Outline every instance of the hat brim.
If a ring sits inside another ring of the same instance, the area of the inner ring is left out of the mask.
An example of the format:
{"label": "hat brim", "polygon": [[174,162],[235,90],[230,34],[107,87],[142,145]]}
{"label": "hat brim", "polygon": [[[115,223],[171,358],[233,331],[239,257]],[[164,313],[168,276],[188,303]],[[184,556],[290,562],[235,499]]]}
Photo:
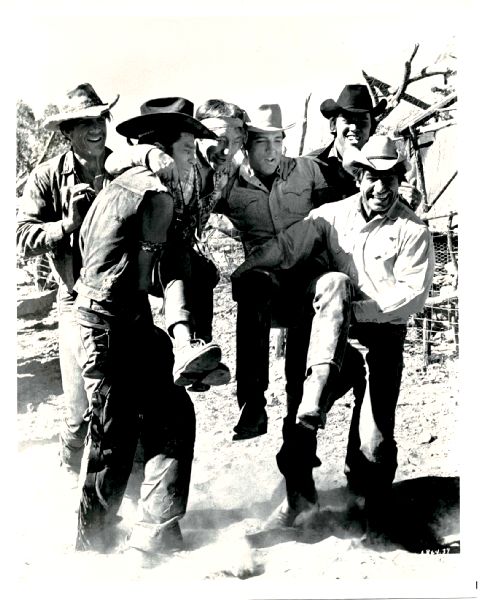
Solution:
{"label": "hat brim", "polygon": [[283,127],[260,126],[255,123],[248,122],[246,124],[248,132],[261,133],[282,132],[292,128],[296,125],[296,122]]}
{"label": "hat brim", "polygon": [[196,119],[183,113],[177,113],[151,113],[134,117],[121,123],[116,127],[116,131],[123,136],[132,139],[137,139],[143,135],[158,130],[177,130],[193,134],[197,138],[204,138],[217,139],[217,135]]}
{"label": "hat brim", "polygon": [[371,160],[365,157],[361,151],[355,148],[347,151],[343,157],[343,168],[352,175],[354,176],[359,169],[369,169],[377,171],[389,171],[399,163],[403,163],[408,172],[409,165],[404,155],[399,153],[396,158],[372,158]]}
{"label": "hat brim", "polygon": [[48,130],[58,130],[61,124],[69,121],[88,118],[96,118],[101,116],[112,108],[118,101],[120,96],[118,95],[111,102],[79,110],[74,112],[62,113],[58,113],[47,118],[43,123],[43,127]]}
{"label": "hat brim", "polygon": [[387,105],[386,99],[383,99],[378,102],[376,106],[370,109],[360,109],[343,107],[332,99],[327,99],[320,104],[320,111],[325,118],[329,119],[338,114],[343,112],[359,114],[367,112],[371,114],[374,118],[383,112]]}

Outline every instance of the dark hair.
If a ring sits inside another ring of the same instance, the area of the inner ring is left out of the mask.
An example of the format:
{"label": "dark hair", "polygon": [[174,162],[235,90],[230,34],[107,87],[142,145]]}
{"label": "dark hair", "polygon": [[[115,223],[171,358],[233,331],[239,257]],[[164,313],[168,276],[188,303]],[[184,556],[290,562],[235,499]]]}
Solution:
{"label": "dark hair", "polygon": [[197,108],[195,115],[195,117],[199,120],[207,118],[220,117],[229,117],[242,119],[244,126],[247,120],[247,113],[241,108],[238,105],[218,99],[209,99]]}
{"label": "dark hair", "polygon": [[[246,149],[249,150],[251,146],[254,141],[256,136],[264,132],[247,131],[247,139],[245,145]],[[281,131],[283,140],[286,136],[284,131]]]}
{"label": "dark hair", "polygon": [[[336,136],[335,123],[337,116],[342,115],[344,116],[344,111],[339,111],[329,118],[329,123],[330,131],[333,136]],[[370,115],[370,136],[374,134],[376,130],[378,123],[375,119],[372,113],[368,111]]]}
{"label": "dark hair", "polygon": [[[87,118],[74,119],[70,119],[59,124],[59,129],[62,134],[67,138],[68,134],[81,122],[86,119],[95,118],[99,117],[86,117]],[[107,122],[110,122],[112,119],[112,113],[109,111],[107,111],[98,116],[100,117],[104,117]]]}

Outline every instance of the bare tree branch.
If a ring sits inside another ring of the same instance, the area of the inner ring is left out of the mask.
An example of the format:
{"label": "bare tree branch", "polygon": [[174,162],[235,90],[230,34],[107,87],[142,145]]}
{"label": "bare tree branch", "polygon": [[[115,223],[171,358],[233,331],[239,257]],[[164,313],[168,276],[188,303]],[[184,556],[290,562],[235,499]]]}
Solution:
{"label": "bare tree branch", "polygon": [[428,67],[426,67],[421,70],[420,74],[414,76],[409,78],[408,83],[409,84],[419,81],[425,78],[442,75],[445,78],[456,74],[456,71],[451,69],[441,70],[443,69],[436,69],[434,70]]}
{"label": "bare tree branch", "polygon": [[299,150],[299,156],[301,156],[303,152],[305,140],[307,129],[307,122],[308,106],[311,96],[311,92],[307,97],[305,101],[305,105],[304,116],[302,127],[302,131]]}

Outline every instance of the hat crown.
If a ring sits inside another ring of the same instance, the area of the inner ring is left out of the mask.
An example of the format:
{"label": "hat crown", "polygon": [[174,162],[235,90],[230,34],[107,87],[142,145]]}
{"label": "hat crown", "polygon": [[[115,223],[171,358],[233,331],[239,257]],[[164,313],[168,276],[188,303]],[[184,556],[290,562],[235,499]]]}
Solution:
{"label": "hat crown", "polygon": [[251,125],[261,128],[273,128],[282,129],[282,112],[279,104],[262,104],[253,114],[254,118],[250,118]]}
{"label": "hat crown", "polygon": [[381,99],[374,107],[368,88],[362,84],[347,84],[342,90],[336,102],[332,99],[328,99],[323,101],[320,106],[320,110],[324,117],[329,118],[333,117],[340,113],[345,111],[355,113],[361,113],[368,112],[374,117],[382,113],[387,105],[386,99]]}
{"label": "hat crown", "polygon": [[361,84],[351,84],[344,87],[338,98],[337,103],[342,109],[370,111],[373,109],[373,103],[369,92],[366,86]]}
{"label": "hat crown", "polygon": [[75,88],[67,93],[67,97],[59,111],[62,113],[74,113],[86,109],[105,105],[95,91],[91,84],[87,83],[79,85]]}
{"label": "hat crown", "polygon": [[190,101],[181,97],[165,97],[161,98],[157,98],[149,100],[142,104],[140,108],[141,115],[152,114],[160,114],[181,113],[193,117],[194,113],[194,104]]}
{"label": "hat crown", "polygon": [[387,136],[379,135],[372,135],[367,142],[361,149],[362,154],[370,161],[374,159],[388,160],[392,160],[398,159],[400,155],[394,141]]}

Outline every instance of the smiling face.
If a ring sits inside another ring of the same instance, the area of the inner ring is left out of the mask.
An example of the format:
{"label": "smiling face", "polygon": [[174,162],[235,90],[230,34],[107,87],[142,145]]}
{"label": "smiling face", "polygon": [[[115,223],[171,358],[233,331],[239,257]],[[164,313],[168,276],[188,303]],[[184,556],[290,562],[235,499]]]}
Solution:
{"label": "smiling face", "polygon": [[99,157],[104,153],[107,133],[106,121],[106,117],[102,116],[94,118],[88,118],[76,120],[73,126],[65,133],[66,137],[70,140],[74,153],[80,157],[87,160],[91,158]]}
{"label": "smiling face", "polygon": [[219,140],[201,139],[197,142],[200,150],[213,169],[216,170],[230,164],[236,154],[242,147],[244,140],[244,134],[242,128],[232,126],[228,125],[215,128],[211,128],[218,137]]}
{"label": "smiling face", "polygon": [[341,157],[350,146],[360,149],[365,145],[369,138],[372,124],[370,113],[368,112],[357,113],[353,112],[345,112],[339,114],[331,120],[330,129],[335,135],[335,146]]}
{"label": "smiling face", "polygon": [[395,168],[384,171],[379,171],[367,169],[361,170],[358,179],[358,183],[362,197],[362,203],[369,216],[373,213],[384,213],[390,208],[398,196],[399,179]]}
{"label": "smiling face", "polygon": [[275,172],[280,163],[283,151],[283,132],[260,132],[255,133],[251,133],[247,149],[248,156],[250,165],[257,175],[270,176]]}

